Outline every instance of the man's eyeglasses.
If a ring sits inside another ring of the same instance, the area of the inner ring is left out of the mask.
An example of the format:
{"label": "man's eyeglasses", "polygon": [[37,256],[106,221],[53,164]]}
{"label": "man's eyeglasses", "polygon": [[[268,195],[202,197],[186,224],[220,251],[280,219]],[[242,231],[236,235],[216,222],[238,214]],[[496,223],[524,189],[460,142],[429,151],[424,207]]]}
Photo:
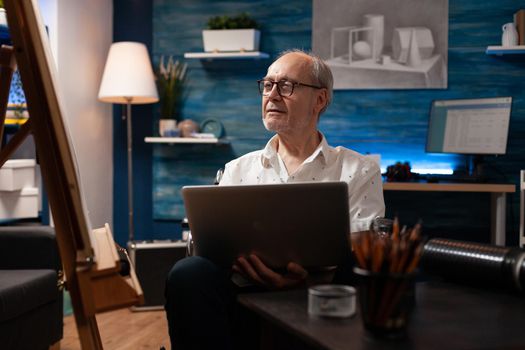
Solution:
{"label": "man's eyeglasses", "polygon": [[296,85],[309,87],[317,89],[322,89],[322,87],[303,83],[287,81],[287,80],[274,81],[263,79],[258,80],[259,92],[264,96],[270,95],[274,85],[277,85],[277,90],[278,94],[282,97],[288,97],[292,95]]}

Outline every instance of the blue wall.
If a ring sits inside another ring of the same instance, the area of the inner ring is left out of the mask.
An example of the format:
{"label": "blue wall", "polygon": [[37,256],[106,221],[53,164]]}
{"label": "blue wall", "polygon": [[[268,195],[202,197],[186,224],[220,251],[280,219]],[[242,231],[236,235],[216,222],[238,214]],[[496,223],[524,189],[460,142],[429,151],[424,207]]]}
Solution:
{"label": "blue wall", "polygon": [[[207,0],[155,0],[141,6],[150,8],[139,15],[150,18],[122,17],[123,1],[115,1],[115,39],[136,35],[151,44],[153,61],[156,66],[161,55],[173,55],[182,61],[184,52],[202,52],[201,32],[210,16],[248,12],[262,25],[261,50],[270,54],[270,59],[249,61],[235,60],[185,60],[189,65],[189,94],[181,115],[199,122],[207,118],[217,118],[223,122],[230,144],[219,146],[180,145],[175,146],[143,144],[143,136],[157,131],[156,107],[147,110],[140,127],[142,135],[134,137],[135,177],[141,181],[134,184],[137,203],[135,210],[137,238],[176,238],[178,230],[177,220],[184,216],[179,191],[181,185],[211,183],[217,168],[236,156],[262,147],[270,136],[260,123],[260,98],[254,81],[264,75],[267,67],[279,51],[295,47],[311,49],[312,5],[310,1],[292,0],[285,2],[274,0],[217,1]],[[433,99],[514,96],[507,156],[487,157],[493,181],[517,183],[519,169],[523,167],[523,141],[525,105],[522,92],[525,85],[525,56],[499,58],[485,55],[486,46],[500,43],[501,24],[511,21],[518,4],[512,0],[503,0],[497,3],[482,3],[472,0],[449,0],[449,15],[448,90],[386,90],[336,91],[333,104],[321,119],[320,128],[332,144],[345,146],[364,153],[382,153],[384,167],[397,160],[410,161],[413,167],[441,168],[454,167],[463,162],[460,157],[445,155],[432,155],[424,153],[429,106]],[[486,195],[421,194],[387,193],[387,211],[391,216],[398,211],[408,223],[422,216],[429,230],[440,235],[454,235],[455,231],[467,232],[463,237],[488,241],[488,199]],[[125,177],[125,147],[121,144],[125,138],[124,124],[115,117],[115,228],[126,231],[126,186],[121,179]],[[509,215],[508,242],[517,242],[517,194],[508,200],[512,210]],[[130,35],[138,31],[134,21],[146,21],[144,32]],[[134,116],[134,130],[139,129]]]}
{"label": "blue wall", "polygon": [[[153,230],[151,190],[152,185],[151,172],[152,163],[151,150],[144,145],[144,137],[149,136],[153,133],[151,118],[153,111],[153,105],[136,105],[132,107],[133,131],[133,158],[135,231],[135,238],[140,239],[147,239]],[[128,234],[127,167],[126,122],[122,117],[126,110],[115,104],[113,116],[113,125],[114,133],[113,138],[114,182],[114,233],[116,241],[122,245],[126,245]],[[113,31],[114,41],[139,41],[147,45],[151,51],[152,28],[152,5],[150,1],[136,0],[114,0],[114,26]]]}

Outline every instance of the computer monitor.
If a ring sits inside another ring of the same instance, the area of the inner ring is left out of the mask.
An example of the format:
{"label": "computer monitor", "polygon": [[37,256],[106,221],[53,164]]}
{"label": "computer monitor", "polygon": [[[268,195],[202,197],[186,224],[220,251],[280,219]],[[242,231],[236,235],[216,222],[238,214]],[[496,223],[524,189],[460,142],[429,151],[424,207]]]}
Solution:
{"label": "computer monitor", "polygon": [[506,152],[512,97],[499,97],[497,98],[463,99],[447,100],[437,100],[432,103],[428,127],[426,153],[449,153],[471,155],[500,155]]}

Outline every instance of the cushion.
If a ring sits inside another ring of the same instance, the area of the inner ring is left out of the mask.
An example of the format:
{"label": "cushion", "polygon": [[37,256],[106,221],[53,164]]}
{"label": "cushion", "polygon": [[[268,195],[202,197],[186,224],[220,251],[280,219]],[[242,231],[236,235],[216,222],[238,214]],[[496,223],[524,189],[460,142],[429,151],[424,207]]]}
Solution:
{"label": "cushion", "polygon": [[9,269],[24,269],[28,270],[33,269],[61,269],[61,265],[54,229],[48,226],[6,226],[0,228],[0,269],[8,270]]}
{"label": "cushion", "polygon": [[0,322],[12,319],[36,308],[40,306],[58,299],[60,294],[57,285],[57,274],[55,270],[0,270]]}

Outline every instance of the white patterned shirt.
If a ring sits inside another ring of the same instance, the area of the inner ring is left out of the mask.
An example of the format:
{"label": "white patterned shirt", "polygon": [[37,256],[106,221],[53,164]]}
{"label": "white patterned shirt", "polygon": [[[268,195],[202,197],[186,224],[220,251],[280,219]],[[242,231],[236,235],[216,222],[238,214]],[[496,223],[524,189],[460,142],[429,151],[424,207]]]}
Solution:
{"label": "white patterned shirt", "polygon": [[321,133],[322,140],[316,149],[293,174],[289,175],[283,161],[277,151],[277,135],[271,138],[264,149],[252,152],[238,158],[226,164],[225,170],[219,185],[242,185],[309,182],[316,181],[342,181],[348,184],[349,197],[350,225],[351,232],[368,230],[373,219],[378,216],[384,216],[385,209],[380,168],[375,161],[356,152],[343,147],[330,147]]}

